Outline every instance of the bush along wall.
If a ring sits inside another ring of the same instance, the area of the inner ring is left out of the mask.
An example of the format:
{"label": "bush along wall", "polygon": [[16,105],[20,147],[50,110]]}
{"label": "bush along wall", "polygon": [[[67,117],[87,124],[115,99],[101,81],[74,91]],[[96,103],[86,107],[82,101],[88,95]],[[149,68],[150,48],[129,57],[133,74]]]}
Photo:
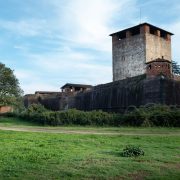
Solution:
{"label": "bush along wall", "polygon": [[152,105],[148,105],[138,108],[134,107],[133,110],[129,111],[130,107],[124,114],[110,113],[99,111],[88,111],[88,112],[72,109],[65,111],[50,111],[46,109],[41,105],[33,104],[27,109],[23,112],[18,114],[11,114],[11,115],[17,116],[23,119],[44,125],[60,126],[61,125],[80,125],[85,126],[83,125],[102,126],[141,126],[148,127],[152,126],[173,127],[180,127],[180,108],[173,106]]}

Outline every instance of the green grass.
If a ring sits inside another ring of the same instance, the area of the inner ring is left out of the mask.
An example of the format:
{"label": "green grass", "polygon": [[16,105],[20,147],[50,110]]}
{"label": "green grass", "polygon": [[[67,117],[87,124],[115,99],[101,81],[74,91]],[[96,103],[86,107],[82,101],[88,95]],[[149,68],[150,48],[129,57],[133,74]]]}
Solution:
{"label": "green grass", "polygon": [[56,127],[50,126],[41,126],[37,124],[19,119],[18,118],[14,118],[0,117],[0,127],[10,127],[25,128],[30,130],[33,129],[37,129],[46,131],[50,130],[59,131],[63,130],[70,131],[79,131],[79,132],[83,131],[103,133],[115,133],[131,135],[175,135],[180,136],[180,128],[168,128],[152,127],[154,128],[148,127],[135,127],[137,128],[131,127],[106,127],[108,126],[103,127],[83,126],[75,126],[71,125],[67,126],[54,126]]}
{"label": "green grass", "polygon": [[39,126],[37,124],[22,120],[17,118],[11,117],[6,117],[0,116],[0,126]]}
{"label": "green grass", "polygon": [[[84,127],[60,127],[59,130],[63,129],[67,130],[71,129],[76,130],[80,130],[111,132],[129,132],[130,135],[92,135],[70,134],[60,134],[44,133],[26,132],[4,131],[0,131],[0,179],[34,179],[105,179],[156,179],[180,179],[180,129],[176,128],[171,129],[165,128],[147,128],[148,133],[144,135],[146,128],[106,128]],[[124,147],[129,144],[134,145],[139,145],[145,151],[145,156],[134,158],[121,157],[121,153]],[[32,124],[25,124],[19,120],[10,118],[6,119],[1,118],[0,126],[17,127],[33,127]],[[44,127],[50,129],[54,129],[51,127]],[[34,128],[38,128],[40,126],[34,126]]]}

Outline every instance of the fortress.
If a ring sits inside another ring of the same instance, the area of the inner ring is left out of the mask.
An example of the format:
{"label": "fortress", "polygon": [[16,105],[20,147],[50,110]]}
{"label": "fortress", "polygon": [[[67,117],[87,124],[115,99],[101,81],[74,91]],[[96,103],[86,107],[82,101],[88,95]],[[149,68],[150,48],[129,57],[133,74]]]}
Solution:
{"label": "fortress", "polygon": [[172,73],[171,42],[171,37],[173,34],[160,28],[147,23],[143,23],[133,27],[111,34],[112,39],[113,73],[113,82],[96,86],[77,84],[66,84],[61,88],[63,92],[54,92],[38,91],[33,94],[24,96],[24,103],[26,107],[34,103],[38,103],[42,104],[47,108],[53,110],[62,110],[74,108],[87,111],[100,109],[104,111],[115,112],[121,112],[131,105],[139,107],[139,106],[151,103],[174,105],[180,105],[180,77]]}

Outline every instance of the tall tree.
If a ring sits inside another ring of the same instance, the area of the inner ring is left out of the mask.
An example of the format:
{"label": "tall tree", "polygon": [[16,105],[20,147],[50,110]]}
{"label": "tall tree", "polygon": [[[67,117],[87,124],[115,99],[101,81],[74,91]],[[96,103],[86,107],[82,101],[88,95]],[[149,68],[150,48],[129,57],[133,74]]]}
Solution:
{"label": "tall tree", "polygon": [[4,65],[5,64],[0,63],[0,105],[16,105],[20,102],[18,102],[21,97],[23,93],[19,85],[19,81],[18,80],[14,74],[13,70],[12,70]]}
{"label": "tall tree", "polygon": [[180,65],[177,65],[179,64],[175,61],[172,61],[172,70],[173,74],[175,74],[180,75]]}

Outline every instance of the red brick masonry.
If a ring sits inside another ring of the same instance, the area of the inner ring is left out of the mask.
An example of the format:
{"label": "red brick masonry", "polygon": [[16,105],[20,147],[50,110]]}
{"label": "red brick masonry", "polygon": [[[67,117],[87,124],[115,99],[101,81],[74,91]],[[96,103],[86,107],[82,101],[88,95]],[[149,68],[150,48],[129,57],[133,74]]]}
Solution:
{"label": "red brick masonry", "polygon": [[0,114],[7,113],[8,112],[12,112],[13,110],[14,109],[10,106],[0,106]]}
{"label": "red brick masonry", "polygon": [[172,69],[171,62],[167,60],[160,59],[156,59],[156,60],[146,63],[147,64],[146,69],[147,76],[150,77],[156,76],[160,74],[162,74],[167,77],[170,78],[172,77]]}

